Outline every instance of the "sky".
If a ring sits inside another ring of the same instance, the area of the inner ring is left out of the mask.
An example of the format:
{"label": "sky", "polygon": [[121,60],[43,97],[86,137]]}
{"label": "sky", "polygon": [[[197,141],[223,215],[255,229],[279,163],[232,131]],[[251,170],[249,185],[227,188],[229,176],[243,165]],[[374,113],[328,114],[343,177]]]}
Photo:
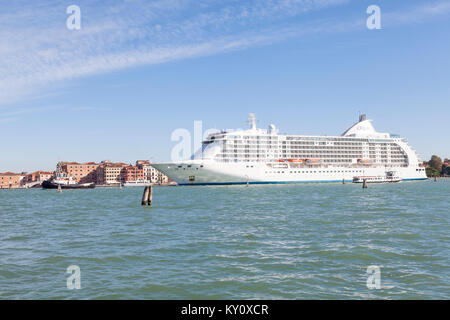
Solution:
{"label": "sky", "polygon": [[[424,161],[434,154],[450,159],[450,147],[447,121],[450,98],[450,0],[417,1],[413,0],[249,0],[245,1],[227,0],[101,0],[0,1],[0,171],[54,170],[57,161],[99,162],[103,160],[132,163],[136,160],[167,161],[176,142],[170,139],[175,129],[184,128],[194,133],[194,121],[202,121],[203,129],[246,128],[248,113],[256,113],[259,128],[274,123],[282,134],[340,135],[358,119],[358,113],[366,113],[378,131],[399,134],[405,136]],[[369,5],[378,5],[381,11],[381,29],[368,30],[366,22],[370,15],[366,12]],[[69,30],[67,7],[77,4],[81,13],[81,29]]]}

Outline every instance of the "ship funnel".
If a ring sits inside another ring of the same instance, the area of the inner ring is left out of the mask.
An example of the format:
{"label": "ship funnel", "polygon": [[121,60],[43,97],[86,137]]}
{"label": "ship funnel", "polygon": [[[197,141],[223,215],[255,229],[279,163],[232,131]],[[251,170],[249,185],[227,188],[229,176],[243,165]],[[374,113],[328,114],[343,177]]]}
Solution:
{"label": "ship funnel", "polygon": [[359,121],[360,122],[365,121],[367,119],[366,114],[362,114],[361,116],[360,114]]}
{"label": "ship funnel", "polygon": [[276,128],[274,124],[270,124],[268,128],[268,133],[271,134],[276,134]]}

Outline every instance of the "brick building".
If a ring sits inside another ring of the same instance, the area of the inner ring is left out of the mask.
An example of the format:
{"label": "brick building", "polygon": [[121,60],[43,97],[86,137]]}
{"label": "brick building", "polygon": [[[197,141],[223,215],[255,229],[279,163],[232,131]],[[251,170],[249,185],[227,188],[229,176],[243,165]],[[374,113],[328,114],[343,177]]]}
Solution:
{"label": "brick building", "polygon": [[[146,181],[154,183],[168,183],[170,180],[165,175],[153,168],[148,160],[137,160],[135,166],[123,163],[116,163],[106,160],[100,163],[90,162],[83,163],[73,162],[63,162],[59,163],[60,167],[69,177],[73,177],[78,183],[95,183],[99,185],[107,185],[123,183],[129,181]],[[37,172],[32,174],[28,179],[35,181]]]}
{"label": "brick building", "polygon": [[122,168],[123,182],[134,181],[144,181],[144,173],[143,169],[138,167],[139,166],[130,166]]}
{"label": "brick building", "polygon": [[143,171],[144,176],[144,180],[147,181],[154,183],[167,183],[169,182],[169,178],[165,175],[157,170],[151,166],[150,162],[146,160],[139,160],[135,162],[137,167],[142,169]]}
{"label": "brick building", "polygon": [[123,163],[113,163],[109,161],[103,161],[97,168],[97,184],[101,185],[118,184],[124,182],[123,171],[124,168],[130,166]]}
{"label": "brick building", "polygon": [[48,180],[49,180],[53,177],[53,173],[51,172],[41,171],[37,171],[26,175],[25,179],[24,179],[26,183],[37,182],[42,182]]}
{"label": "brick building", "polygon": [[25,181],[26,174],[24,173],[17,173],[7,172],[5,173],[0,173],[0,189],[4,189],[19,188]]}
{"label": "brick building", "polygon": [[92,162],[81,163],[75,162],[62,162],[61,165],[62,170],[66,172],[68,176],[73,177],[77,182],[82,183],[97,183],[97,169],[99,164]]}

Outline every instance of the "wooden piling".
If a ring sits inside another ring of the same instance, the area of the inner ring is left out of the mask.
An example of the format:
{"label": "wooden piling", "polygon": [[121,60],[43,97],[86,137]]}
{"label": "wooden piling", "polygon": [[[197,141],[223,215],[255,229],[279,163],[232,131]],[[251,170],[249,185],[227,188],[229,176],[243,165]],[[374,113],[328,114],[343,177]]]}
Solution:
{"label": "wooden piling", "polygon": [[61,185],[58,184],[58,193],[62,193],[62,190]]}
{"label": "wooden piling", "polygon": [[363,181],[363,182],[362,188],[365,189],[363,188],[367,188],[367,182],[365,178]]}
{"label": "wooden piling", "polygon": [[142,198],[141,204],[142,206],[147,205],[147,201],[149,194],[150,189],[149,186],[146,186],[144,190],[144,192]]}
{"label": "wooden piling", "polygon": [[343,179],[342,182],[342,184],[345,184],[345,179]]}
{"label": "wooden piling", "polygon": [[152,205],[152,185],[151,185],[147,188],[149,188],[149,191],[147,201],[147,205],[150,206]]}

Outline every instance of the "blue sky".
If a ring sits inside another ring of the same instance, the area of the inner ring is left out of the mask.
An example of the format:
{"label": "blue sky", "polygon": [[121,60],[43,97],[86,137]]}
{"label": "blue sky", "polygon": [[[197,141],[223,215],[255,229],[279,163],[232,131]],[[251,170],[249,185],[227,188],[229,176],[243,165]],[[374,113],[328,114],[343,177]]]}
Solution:
{"label": "blue sky", "polygon": [[[203,120],[203,128],[243,128],[249,112],[255,112],[262,128],[273,122],[283,133],[339,135],[356,120],[358,112],[367,113],[378,131],[396,133],[406,137],[423,159],[435,154],[450,158],[447,121],[450,98],[450,1],[438,0],[423,1],[407,0],[372,1],[357,0],[260,0],[238,1],[170,0],[36,1],[14,0],[0,2],[0,171],[53,170],[58,159],[76,161],[98,161],[105,160],[133,162],[137,159],[169,160],[172,147],[171,134],[177,128],[193,129],[193,120]],[[367,30],[367,7],[373,3],[381,7],[382,30]],[[68,30],[66,7],[75,4],[81,8],[81,30]]]}

